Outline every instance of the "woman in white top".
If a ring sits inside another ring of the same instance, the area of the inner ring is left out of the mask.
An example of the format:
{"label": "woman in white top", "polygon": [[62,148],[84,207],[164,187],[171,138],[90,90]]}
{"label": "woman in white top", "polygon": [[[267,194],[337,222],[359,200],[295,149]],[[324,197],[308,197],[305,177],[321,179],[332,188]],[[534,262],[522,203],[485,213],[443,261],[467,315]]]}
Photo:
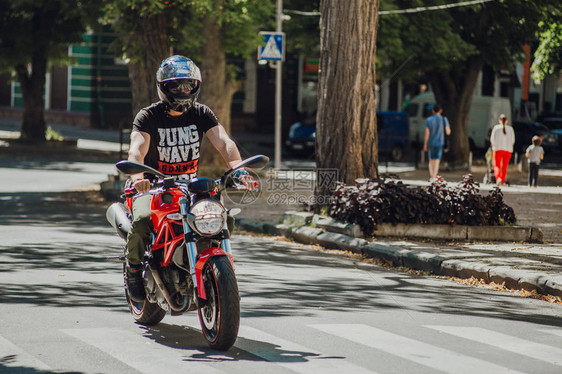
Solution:
{"label": "woman in white top", "polygon": [[494,160],[494,171],[497,185],[502,185],[505,183],[507,172],[507,168],[512,154],[515,141],[515,136],[513,128],[507,124],[507,117],[505,114],[501,114],[499,118],[499,123],[494,126],[490,138],[490,142],[492,147]]}

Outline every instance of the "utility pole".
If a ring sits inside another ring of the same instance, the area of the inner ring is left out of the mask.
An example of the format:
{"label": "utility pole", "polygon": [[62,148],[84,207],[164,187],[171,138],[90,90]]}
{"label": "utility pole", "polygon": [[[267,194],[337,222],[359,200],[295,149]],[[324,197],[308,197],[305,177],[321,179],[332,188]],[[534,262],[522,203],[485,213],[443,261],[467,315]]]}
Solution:
{"label": "utility pole", "polygon": [[[280,60],[275,63],[276,71],[276,78],[275,101],[275,135],[274,164],[275,170],[280,170],[281,166],[281,122],[282,116],[281,112],[282,94],[282,61]],[[276,15],[277,27],[276,31],[281,34],[282,30],[282,0],[277,0],[277,13]]]}

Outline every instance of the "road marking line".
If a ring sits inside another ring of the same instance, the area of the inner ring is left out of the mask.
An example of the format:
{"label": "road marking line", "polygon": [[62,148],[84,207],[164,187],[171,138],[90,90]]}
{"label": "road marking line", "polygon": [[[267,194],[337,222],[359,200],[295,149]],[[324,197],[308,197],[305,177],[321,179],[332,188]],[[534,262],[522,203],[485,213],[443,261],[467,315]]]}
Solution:
{"label": "road marking line", "polygon": [[547,329],[543,329],[538,331],[554,335],[561,337],[562,337],[562,330]]}
{"label": "road marking line", "polygon": [[17,368],[23,372],[26,372],[25,368],[30,368],[29,373],[33,369],[40,371],[52,371],[52,368],[43,362],[6,339],[0,336],[0,368],[3,366],[7,368]]}
{"label": "road marking line", "polygon": [[530,341],[505,334],[477,327],[445,326],[425,326],[427,327],[456,336],[474,341],[484,344],[491,345],[497,348],[551,363],[562,361],[562,349],[557,348],[543,344]]}
{"label": "road marking line", "polygon": [[469,374],[478,373],[499,373],[503,372],[518,373],[507,368],[482,360],[451,351],[409,338],[392,333],[366,325],[358,324],[316,324],[309,326],[329,334],[349,340],[417,363],[435,369],[450,373],[465,373]]}
{"label": "road marking line", "polygon": [[204,363],[185,359],[193,352],[201,353],[198,349],[188,350],[166,346],[141,335],[121,329],[99,328],[87,328],[83,329],[66,329],[61,331],[87,344],[95,347],[140,372],[148,374],[161,373],[170,373],[177,372],[182,362],[189,371],[196,373],[213,373],[217,374],[224,373]]}
{"label": "road marking line", "polygon": [[[336,374],[347,373],[361,374],[362,373],[376,373],[348,362],[345,357],[330,357],[304,346],[247,326],[241,326],[239,336],[235,346],[261,358],[299,373],[332,373]],[[245,341],[245,339],[253,340],[255,342]]]}

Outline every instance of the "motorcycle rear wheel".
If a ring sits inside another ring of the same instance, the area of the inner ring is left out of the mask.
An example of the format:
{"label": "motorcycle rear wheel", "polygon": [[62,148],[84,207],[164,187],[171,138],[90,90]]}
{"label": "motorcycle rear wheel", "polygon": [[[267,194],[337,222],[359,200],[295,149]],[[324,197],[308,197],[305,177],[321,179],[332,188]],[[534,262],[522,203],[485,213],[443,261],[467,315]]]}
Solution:
{"label": "motorcycle rear wheel", "polygon": [[198,310],[201,327],[205,338],[211,348],[218,350],[226,351],[235,343],[238,334],[240,319],[240,300],[236,277],[231,262],[227,256],[210,257],[203,269],[203,279],[207,300],[204,306]]}
{"label": "motorcycle rear wheel", "polygon": [[[157,303],[151,303],[145,299],[144,302],[136,302],[131,299],[125,281],[125,295],[128,305],[131,314],[137,323],[147,326],[152,326],[157,324],[166,316],[166,311],[160,307]],[[125,277],[125,266],[123,269],[123,274]]]}

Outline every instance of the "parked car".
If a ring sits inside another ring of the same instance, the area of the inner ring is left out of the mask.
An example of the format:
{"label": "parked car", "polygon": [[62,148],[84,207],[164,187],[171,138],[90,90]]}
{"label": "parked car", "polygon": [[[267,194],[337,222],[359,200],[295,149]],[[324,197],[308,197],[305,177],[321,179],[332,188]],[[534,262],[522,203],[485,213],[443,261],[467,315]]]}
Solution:
{"label": "parked car", "polygon": [[524,154],[527,147],[532,144],[532,136],[543,136],[542,146],[546,153],[557,151],[559,146],[559,136],[541,123],[536,122],[518,121],[513,121],[512,125],[515,133],[515,140],[514,151],[520,154]]}
{"label": "parked car", "polygon": [[379,153],[383,153],[388,154],[393,161],[401,161],[404,155],[404,151],[408,148],[409,140],[409,126],[407,113],[403,111],[377,111],[377,124]]}
{"label": "parked car", "polygon": [[[379,153],[385,153],[389,154],[393,161],[401,161],[408,146],[408,118],[406,112],[400,111],[377,111],[377,121]],[[289,135],[285,143],[286,149],[288,153],[299,156],[304,156],[313,155],[315,148],[315,140],[316,124],[305,125],[300,122],[297,122],[290,127]]]}
{"label": "parked car", "polygon": [[547,127],[550,131],[558,136],[558,151],[562,152],[562,118],[556,117],[549,117],[545,118],[541,118],[539,122]]}
{"label": "parked car", "polygon": [[290,128],[289,135],[285,143],[286,149],[288,153],[297,156],[310,155],[314,154],[315,146],[315,141],[316,123],[308,124],[304,124],[300,122],[295,122]]}

